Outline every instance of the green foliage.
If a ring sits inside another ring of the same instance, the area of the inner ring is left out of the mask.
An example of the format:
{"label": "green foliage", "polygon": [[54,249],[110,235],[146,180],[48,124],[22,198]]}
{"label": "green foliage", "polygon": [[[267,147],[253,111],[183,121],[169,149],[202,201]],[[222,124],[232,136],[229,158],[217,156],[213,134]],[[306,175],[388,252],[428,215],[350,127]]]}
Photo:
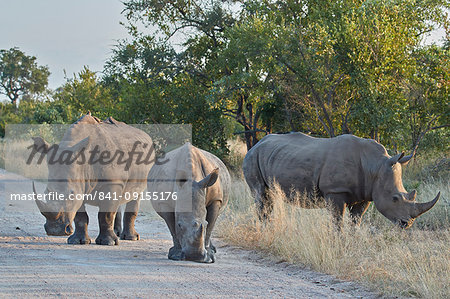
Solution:
{"label": "green foliage", "polygon": [[105,118],[111,115],[120,115],[117,111],[108,88],[104,87],[93,72],[86,68],[72,79],[68,79],[65,84],[52,94],[52,99],[37,99],[27,96],[23,96],[18,105],[10,103],[0,103],[0,136],[4,137],[6,124],[69,124],[74,122],[82,115],[90,111],[99,118]]}
{"label": "green foliage", "polygon": [[20,123],[21,121],[21,117],[16,112],[16,108],[13,104],[9,103],[0,103],[0,136],[4,138],[6,124],[11,123]]}
{"label": "green foliage", "polygon": [[[89,111],[98,118],[104,119],[110,116],[115,116],[119,114],[115,107],[115,103],[108,88],[102,85],[99,81],[95,73],[84,67],[84,69],[77,75],[70,79],[60,88],[56,92],[54,96],[57,103],[64,103],[69,106],[66,116],[80,116],[87,113]],[[52,107],[61,112],[61,108]],[[68,118],[67,121],[71,121]]]}
{"label": "green foliage", "polygon": [[65,102],[61,100],[51,101],[41,102],[37,105],[33,115],[33,122],[39,124],[62,124],[73,123],[77,119],[77,115],[72,114],[73,108]]}
{"label": "green foliage", "polygon": [[70,123],[75,120],[70,111],[70,106],[63,102],[59,101],[52,101],[48,100],[44,101],[40,101],[31,99],[21,100],[16,108],[15,104],[7,103],[0,103],[0,136],[4,138],[5,132],[5,128],[7,124],[59,124]]}
{"label": "green foliage", "polygon": [[209,96],[211,83],[217,75],[217,69],[210,63],[216,56],[215,52],[220,46],[223,27],[230,24],[229,15],[225,14],[218,2],[210,5],[192,1],[187,2],[181,1],[174,2],[156,1],[127,1],[125,5],[128,18],[132,21],[143,21],[145,25],[156,26],[159,33],[167,38],[185,28],[192,29],[193,35],[183,39],[185,51],[177,53],[172,44],[140,33],[135,25],[130,24],[129,29],[133,40],[129,42],[122,41],[114,50],[114,56],[106,63],[104,81],[111,90],[120,112],[120,119],[130,123],[171,123],[192,124],[194,144],[223,157],[228,153],[225,142],[228,135],[225,131],[225,121],[218,107],[211,106]]}
{"label": "green foliage", "polygon": [[32,56],[28,56],[24,53],[16,48],[12,48],[8,50],[0,49],[0,93],[6,95],[12,104],[16,104],[20,97],[24,95],[28,95],[30,96],[43,93],[47,89],[48,79],[50,73],[47,66],[37,66],[36,57]]}
{"label": "green foliage", "polygon": [[[144,102],[150,102],[170,121],[185,121],[183,99],[187,97],[197,102],[206,110],[220,111],[223,117],[237,122],[249,149],[265,132],[299,130],[321,136],[351,133],[378,140],[395,150],[403,150],[416,146],[427,132],[447,126],[448,118],[447,69],[432,71],[433,65],[445,65],[447,55],[442,47],[435,46],[434,53],[421,45],[422,36],[435,26],[449,26],[445,13],[445,1],[383,0],[371,1],[349,0],[342,1],[306,0],[273,1],[267,0],[237,1],[179,1],[131,0],[125,2],[125,11],[128,18],[132,42],[119,44],[114,56],[107,64],[106,73],[127,82],[128,96],[122,94],[125,100],[138,85],[139,95],[148,94]],[[147,35],[138,29],[141,25],[154,27],[157,35]],[[134,108],[141,120],[153,113]],[[141,108],[142,103],[133,96],[131,102]],[[183,44],[175,47],[174,37]],[[162,119],[157,115],[151,115],[152,120]],[[130,98],[122,104],[130,106]],[[419,92],[423,101],[416,100]],[[176,96],[175,104],[169,96]],[[196,90],[192,95],[192,83]],[[242,6],[236,9],[236,2]]]}
{"label": "green foliage", "polygon": [[449,49],[432,45],[432,46],[420,48],[413,52],[416,64],[416,68],[414,73],[410,77],[405,91],[408,102],[406,116],[409,121],[409,132],[412,141],[412,145],[418,146],[418,143],[422,141],[422,149],[433,147],[443,150],[448,150],[449,132],[444,130],[432,131],[432,130],[449,126],[450,122],[450,111],[448,102],[450,87],[450,53]]}
{"label": "green foliage", "polygon": [[[307,132],[315,136],[332,136],[349,133],[378,140],[393,152],[412,148],[422,150],[444,150],[448,147],[449,105],[449,47],[448,34],[444,46],[424,46],[422,40],[426,33],[437,27],[450,28],[447,16],[448,4],[446,0],[375,0],[371,1],[353,0],[334,1],[316,0],[285,0],[197,1],[128,0],[123,3],[130,39],[119,41],[105,67],[102,79],[86,67],[52,94],[52,99],[37,101],[36,93],[41,93],[46,85],[47,69],[36,65],[36,58],[27,56],[17,49],[2,50],[2,55],[13,67],[0,69],[11,78],[29,78],[20,82],[27,82],[19,107],[6,104],[0,105],[0,125],[3,131],[5,123],[70,123],[89,110],[100,119],[111,116],[128,123],[169,123],[192,124],[194,144],[224,157],[229,153],[225,141],[233,134],[242,136],[248,149],[267,133],[293,130]],[[29,73],[17,71],[21,59],[28,63],[20,63]],[[40,75],[33,75],[33,68],[40,70]]]}

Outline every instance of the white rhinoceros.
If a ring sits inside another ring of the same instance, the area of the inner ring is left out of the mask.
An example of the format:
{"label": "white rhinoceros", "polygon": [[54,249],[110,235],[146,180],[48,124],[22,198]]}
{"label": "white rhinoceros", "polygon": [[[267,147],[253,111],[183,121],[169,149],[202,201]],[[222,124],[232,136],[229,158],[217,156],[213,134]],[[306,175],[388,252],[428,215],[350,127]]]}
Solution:
{"label": "white rhinoceros", "polygon": [[162,165],[155,164],[148,175],[148,192],[159,196],[164,193],[166,198],[158,198],[152,201],[153,206],[157,212],[165,221],[172,235],[174,245],[169,251],[168,258],[175,260],[188,260],[207,263],[214,262],[216,249],[211,243],[211,234],[218,216],[224,208],[228,200],[231,183],[229,172],[221,160],[212,154],[186,143],[186,144],[170,152],[166,156],[168,162]]}
{"label": "white rhinoceros", "polygon": [[[41,212],[46,218],[45,231],[50,235],[71,235],[68,239],[68,244],[87,244],[91,242],[87,232],[88,216],[85,210],[85,204],[99,206],[98,216],[100,231],[95,243],[103,245],[118,245],[118,235],[123,239],[130,240],[139,240],[139,235],[134,228],[134,223],[139,207],[139,200],[133,200],[136,194],[145,190],[148,172],[154,163],[155,155],[152,140],[145,132],[110,118],[104,121],[92,116],[88,113],[70,126],[59,144],[49,145],[41,137],[35,137],[32,155],[46,155],[49,173],[46,194],[54,193],[63,195],[63,200],[35,200]],[[123,232],[121,232],[119,205],[126,204],[123,222]],[[73,235],[72,221],[75,221],[75,231]]]}
{"label": "white rhinoceros", "polygon": [[[388,219],[404,228],[410,227],[416,218],[433,207],[438,200],[440,192],[433,201],[425,203],[415,203],[416,191],[408,193],[402,185],[402,165],[406,165],[413,155],[405,157],[403,153],[390,157],[384,147],[374,140],[364,139],[351,135],[343,135],[333,138],[316,138],[300,133],[290,133],[288,134],[270,134],[261,139],[247,154],[243,163],[243,171],[247,182],[255,196],[260,218],[266,219],[272,208],[272,203],[266,192],[275,180],[289,197],[293,197],[295,192],[305,192],[313,197],[324,198],[326,203],[330,204],[339,226],[346,208],[348,208],[355,223],[359,224],[363,215],[372,201],[377,209]],[[318,206],[309,202],[303,202],[304,207]]]}

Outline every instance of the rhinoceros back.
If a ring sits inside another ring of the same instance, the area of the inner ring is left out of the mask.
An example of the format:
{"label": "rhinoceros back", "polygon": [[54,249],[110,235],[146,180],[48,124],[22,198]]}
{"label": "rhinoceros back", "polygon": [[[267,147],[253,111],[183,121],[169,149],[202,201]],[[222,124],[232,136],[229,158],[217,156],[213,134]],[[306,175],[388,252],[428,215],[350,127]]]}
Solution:
{"label": "rhinoceros back", "polygon": [[[115,181],[125,185],[125,192],[138,190],[143,191],[145,188],[147,175],[150,169],[153,164],[144,163],[136,164],[137,155],[132,156],[130,165],[127,170],[126,161],[130,156],[129,154],[135,146],[136,150],[142,152],[141,161],[151,152],[150,158],[147,161],[154,161],[154,153],[152,140],[149,135],[138,129],[111,118],[101,121],[97,118],[88,114],[82,117],[69,128],[62,139],[61,144],[72,145],[77,143],[89,136],[89,144],[86,149],[86,153],[96,149],[101,153],[109,153],[111,157],[110,162],[106,163],[86,163],[88,176],[88,180],[97,181],[100,183],[109,183]],[[142,148],[145,143],[146,147]],[[111,158],[115,155],[115,159]]]}
{"label": "rhinoceros back", "polygon": [[291,133],[289,134],[272,134],[265,137],[252,148],[245,157],[243,168],[246,181],[252,190],[263,193],[265,188],[270,187],[275,180],[289,197],[294,192],[305,192],[319,196],[327,192],[346,192],[345,188],[351,188],[362,185],[358,182],[360,175],[360,164],[361,151],[365,146],[366,140],[350,135],[344,135],[333,138],[316,138],[300,133]]}
{"label": "rhinoceros back", "polygon": [[[181,170],[185,171],[191,179],[198,181],[202,180],[207,174],[215,168],[219,168],[219,184],[215,184],[207,190],[211,193],[218,192],[222,194],[221,198],[223,202],[222,210],[228,200],[231,184],[231,179],[227,169],[221,160],[214,155],[206,151],[199,149],[188,143],[170,152],[165,156],[167,163],[160,165],[155,165],[150,171],[148,177],[148,191],[153,192],[172,192],[177,189],[177,172]],[[151,201],[156,211],[164,212],[175,211],[177,202],[173,201],[168,201],[164,202],[158,201]]]}

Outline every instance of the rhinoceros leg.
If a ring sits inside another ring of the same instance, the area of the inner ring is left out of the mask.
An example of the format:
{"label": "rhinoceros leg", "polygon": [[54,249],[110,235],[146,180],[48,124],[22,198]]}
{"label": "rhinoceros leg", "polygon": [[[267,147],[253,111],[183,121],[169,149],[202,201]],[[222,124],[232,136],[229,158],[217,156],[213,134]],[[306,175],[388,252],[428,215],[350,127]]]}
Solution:
{"label": "rhinoceros leg", "polygon": [[270,220],[270,216],[272,212],[273,208],[273,203],[272,201],[267,195],[265,186],[259,186],[255,191],[255,203],[257,207],[257,211],[258,215],[260,221],[263,221]]}
{"label": "rhinoceros leg", "polygon": [[358,226],[360,225],[362,218],[362,217],[367,210],[370,205],[370,202],[368,201],[364,202],[363,202],[356,204],[355,204],[349,207],[349,209],[352,219],[353,223],[357,225]]}
{"label": "rhinoceros leg", "polygon": [[169,229],[173,239],[174,246],[169,249],[169,251],[168,258],[172,260],[182,260],[183,258],[182,249],[180,244],[176,235],[175,222],[175,213],[171,212],[159,212],[158,214],[164,219]]}
{"label": "rhinoceros leg", "polygon": [[114,223],[114,231],[117,236],[120,236],[122,233],[122,218],[123,206],[119,206],[118,210],[117,211]]}
{"label": "rhinoceros leg", "polygon": [[89,220],[88,215],[85,210],[85,205],[83,204],[77,212],[75,218],[74,217],[75,226],[75,230],[74,234],[69,237],[67,241],[68,241],[68,244],[89,244],[91,243],[91,239],[88,235],[87,228],[88,228]]}
{"label": "rhinoceros leg", "polygon": [[[119,245],[119,240],[117,236],[114,231],[114,226],[116,215],[120,205],[120,201],[106,198],[100,202],[98,216],[99,228],[100,232],[96,239],[96,244],[103,245]],[[123,187],[119,184],[108,184],[104,186],[99,190],[105,194],[115,194],[114,197],[123,195]]]}
{"label": "rhinoceros leg", "polygon": [[329,206],[335,221],[335,223],[338,229],[342,229],[343,225],[343,219],[345,211],[347,205],[346,203],[348,200],[348,196],[344,193],[331,193],[333,194],[329,194],[325,195],[326,202],[327,202]]}
{"label": "rhinoceros leg", "polygon": [[118,238],[114,232],[113,228],[115,217],[117,212],[99,212],[98,217],[100,232],[97,238],[96,239],[96,244],[101,245],[117,245],[120,243],[119,242]]}
{"label": "rhinoceros leg", "polygon": [[139,235],[135,230],[135,220],[137,216],[139,209],[139,200],[132,200],[126,204],[126,206],[124,214],[123,227],[123,231],[121,235],[120,236],[122,240],[139,240],[140,236]]}
{"label": "rhinoceros leg", "polygon": [[215,260],[214,253],[217,253],[216,248],[212,245],[211,240],[211,235],[217,219],[219,215],[220,209],[222,202],[218,201],[214,201],[211,205],[207,207],[207,213],[206,220],[208,224],[206,231],[205,242],[205,246],[209,256],[214,263]]}

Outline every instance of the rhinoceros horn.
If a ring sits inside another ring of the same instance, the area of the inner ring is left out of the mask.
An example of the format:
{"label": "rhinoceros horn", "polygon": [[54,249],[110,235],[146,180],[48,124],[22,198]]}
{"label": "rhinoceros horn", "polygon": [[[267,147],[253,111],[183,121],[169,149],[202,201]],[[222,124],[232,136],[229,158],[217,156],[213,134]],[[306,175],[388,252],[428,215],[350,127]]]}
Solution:
{"label": "rhinoceros horn", "polygon": [[[37,200],[36,198],[35,202],[37,205],[42,215],[46,216],[44,217],[51,216],[51,212],[45,212],[48,210],[45,203],[40,200]],[[34,195],[38,194],[37,193],[37,190],[36,192],[34,181],[33,180],[32,185]]]}
{"label": "rhinoceros horn", "polygon": [[436,203],[439,199],[440,195],[440,191],[435,198],[431,201],[426,203],[414,203],[414,207],[413,211],[410,216],[413,218],[415,218],[421,215],[431,209]]}

